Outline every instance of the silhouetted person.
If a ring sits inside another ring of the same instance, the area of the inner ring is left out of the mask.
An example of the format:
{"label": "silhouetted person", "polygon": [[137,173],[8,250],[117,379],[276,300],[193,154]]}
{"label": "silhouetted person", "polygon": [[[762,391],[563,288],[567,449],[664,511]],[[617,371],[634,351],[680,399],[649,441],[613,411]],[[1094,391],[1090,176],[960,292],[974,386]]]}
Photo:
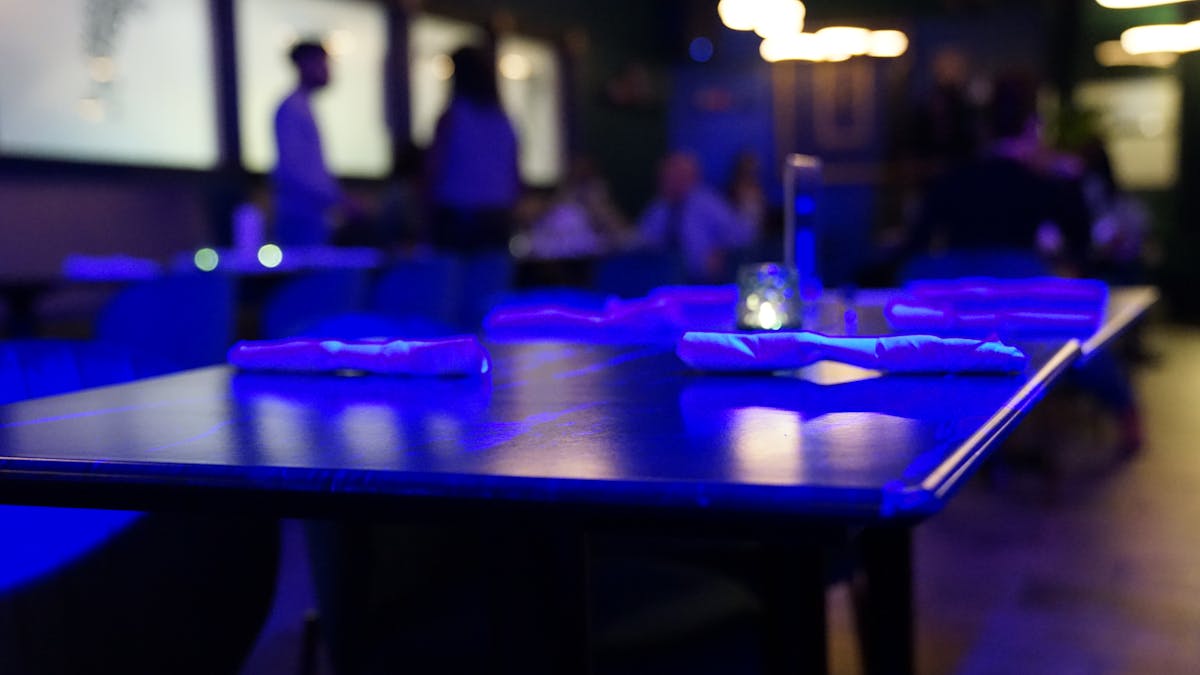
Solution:
{"label": "silhouetted person", "polygon": [[[1088,244],[1089,216],[1078,181],[1078,167],[1064,166],[1060,158],[1042,145],[1041,121],[1036,108],[1036,87],[1034,81],[1016,75],[997,80],[990,112],[993,139],[980,158],[967,163],[938,180],[927,194],[912,240],[912,253],[939,253],[959,251],[1025,251],[1032,257],[1038,249],[1077,266],[1084,258]],[[1002,274],[1003,270],[978,270],[979,274]]]}
{"label": "silhouetted person", "polygon": [[427,160],[428,186],[434,211],[432,237],[435,247],[463,251],[506,249],[512,232],[513,211],[520,193],[516,135],[500,104],[491,52],[466,46],[453,54],[454,72],[453,97],[438,122]]}
{"label": "silhouetted person", "polygon": [[325,164],[319,130],[311,106],[311,96],[330,82],[327,54],[319,42],[300,42],[291,49],[290,58],[297,71],[297,88],[279,104],[274,120],[277,160],[273,176],[276,240],[283,245],[317,245],[327,243],[331,230],[329,212],[335,207],[342,208],[352,215],[358,210],[345,196],[338,183]]}
{"label": "silhouetted person", "polygon": [[749,245],[755,236],[753,230],[721,195],[704,183],[699,164],[693,155],[677,151],[665,158],[660,166],[658,195],[643,214],[639,222],[639,233],[644,244],[648,247],[682,254],[687,281],[694,283],[717,283],[725,281],[729,273],[729,254],[734,250]]}

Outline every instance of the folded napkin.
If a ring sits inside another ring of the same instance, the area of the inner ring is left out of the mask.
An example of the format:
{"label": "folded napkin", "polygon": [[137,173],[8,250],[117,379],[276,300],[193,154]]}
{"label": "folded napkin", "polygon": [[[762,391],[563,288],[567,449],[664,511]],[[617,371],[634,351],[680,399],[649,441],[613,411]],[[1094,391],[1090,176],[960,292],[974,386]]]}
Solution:
{"label": "folded napkin", "polygon": [[1108,290],[1106,283],[1097,280],[1044,277],[1021,279],[1000,279],[980,277],[946,280],[914,281],[904,287],[905,292],[921,304],[933,303],[952,306],[956,309],[1005,309],[1032,308],[1037,310],[1060,309],[1080,309],[1099,312],[1103,309],[1107,300]]}
{"label": "folded napkin", "polygon": [[497,307],[485,317],[484,326],[489,331],[522,330],[572,331],[576,332],[629,331],[655,332],[724,327],[731,324],[737,296],[736,288],[729,286],[670,286],[656,289],[646,297],[633,299],[610,298],[602,309],[596,310],[552,304]]}
{"label": "folded napkin", "polygon": [[905,331],[968,335],[994,334],[1013,335],[1085,335],[1095,331],[1101,324],[1108,294],[1107,286],[1098,280],[1041,277],[1024,279],[966,278],[962,279],[913,282],[905,287],[903,296],[891,299],[884,308],[884,315],[893,329]]}
{"label": "folded napkin", "polygon": [[414,341],[404,340],[347,340],[304,338],[239,342],[230,349],[227,360],[233,365],[248,370],[311,371],[324,372],[342,370],[353,370],[379,373],[430,376],[459,375],[480,375],[490,370],[490,356],[475,336],[461,336],[450,338]]}
{"label": "folded napkin", "polygon": [[895,372],[1012,372],[1022,370],[1027,361],[1026,355],[1018,349],[999,342],[918,335],[875,337],[832,337],[810,332],[732,333],[688,332],[677,343],[677,354],[684,363],[696,369],[712,371],[773,371],[799,368],[823,360],[836,361],[865,368]]}
{"label": "folded napkin", "polygon": [[155,260],[125,255],[95,256],[73,254],[65,257],[62,267],[63,275],[70,279],[99,281],[112,280],[138,280],[155,278],[162,274],[162,266]]}
{"label": "folded napkin", "polygon": [[935,303],[924,303],[911,299],[894,299],[885,306],[884,313],[889,325],[896,330],[909,331],[932,331],[963,334],[1046,335],[1087,335],[1098,329],[1104,314],[1098,310],[1058,308],[1035,309],[1031,308],[1020,308],[1009,310],[959,309],[951,305]]}

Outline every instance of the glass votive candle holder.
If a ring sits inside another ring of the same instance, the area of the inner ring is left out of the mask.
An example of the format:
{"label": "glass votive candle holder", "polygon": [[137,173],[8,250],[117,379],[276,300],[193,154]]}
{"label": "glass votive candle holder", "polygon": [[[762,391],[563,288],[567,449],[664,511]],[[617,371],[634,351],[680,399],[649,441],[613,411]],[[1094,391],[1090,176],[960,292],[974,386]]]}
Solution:
{"label": "glass votive candle holder", "polygon": [[796,269],[780,263],[757,263],[739,266],[737,279],[738,287],[737,327],[746,330],[776,330],[801,327],[802,319],[802,306]]}

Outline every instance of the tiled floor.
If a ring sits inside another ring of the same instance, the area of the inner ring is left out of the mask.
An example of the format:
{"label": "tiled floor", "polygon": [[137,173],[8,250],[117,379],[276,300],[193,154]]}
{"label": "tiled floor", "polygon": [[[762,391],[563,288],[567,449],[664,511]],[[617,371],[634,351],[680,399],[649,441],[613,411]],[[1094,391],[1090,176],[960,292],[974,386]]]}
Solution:
{"label": "tiled floor", "polygon": [[[1200,673],[1200,328],[1153,328],[1147,344],[1162,357],[1156,364],[1139,368],[1135,379],[1145,410],[1146,449],[1130,462],[1116,463],[1108,452],[1080,443],[1061,452],[1055,479],[1042,472],[1002,470],[976,480],[953,500],[947,510],[919,528],[916,537],[919,672],[931,674],[989,675],[1014,674],[1092,675]],[[286,568],[279,606],[242,675],[296,673],[302,612],[312,602],[303,564]],[[832,614],[832,671],[840,675],[858,672],[846,588],[833,588],[829,597]],[[302,563],[299,538],[289,537],[292,563]],[[1083,420],[1077,408],[1062,420]]]}

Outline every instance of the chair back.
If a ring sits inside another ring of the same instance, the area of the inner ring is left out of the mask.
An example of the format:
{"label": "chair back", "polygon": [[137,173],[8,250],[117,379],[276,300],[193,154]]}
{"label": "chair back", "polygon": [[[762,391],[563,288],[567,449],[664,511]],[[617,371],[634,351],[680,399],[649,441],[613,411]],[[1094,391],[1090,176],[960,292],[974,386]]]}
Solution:
{"label": "chair back", "polygon": [[461,280],[461,293],[458,322],[459,328],[466,332],[477,332],[481,330],[484,316],[512,290],[515,268],[511,255],[504,251],[472,254],[463,260]]}
{"label": "chair back", "polygon": [[597,260],[594,275],[594,289],[602,293],[616,295],[626,298],[645,296],[656,287],[680,284],[684,282],[683,266],[678,256],[674,254],[648,251],[615,254]]}
{"label": "chair back", "polygon": [[264,304],[259,331],[260,336],[266,339],[275,339],[306,334],[317,324],[332,317],[362,310],[365,304],[368,286],[367,271],[360,269],[327,269],[307,272],[284,282],[269,295]]}
{"label": "chair back", "polygon": [[463,262],[455,256],[443,254],[432,254],[399,261],[386,270],[375,284],[370,295],[369,310],[386,316],[405,319],[419,318],[443,327],[445,332],[457,332],[459,323],[463,284]]}
{"label": "chair back", "polygon": [[85,388],[104,386],[170,372],[177,367],[168,359],[154,353],[140,352],[119,344],[93,341],[60,339],[26,339],[0,342],[0,403],[4,403],[58,394]]}
{"label": "chair back", "polygon": [[132,350],[165,358],[179,370],[222,362],[233,338],[234,309],[233,282],[227,275],[197,272],[139,282],[123,289],[102,309],[96,324],[95,335],[98,341],[121,345]]}

